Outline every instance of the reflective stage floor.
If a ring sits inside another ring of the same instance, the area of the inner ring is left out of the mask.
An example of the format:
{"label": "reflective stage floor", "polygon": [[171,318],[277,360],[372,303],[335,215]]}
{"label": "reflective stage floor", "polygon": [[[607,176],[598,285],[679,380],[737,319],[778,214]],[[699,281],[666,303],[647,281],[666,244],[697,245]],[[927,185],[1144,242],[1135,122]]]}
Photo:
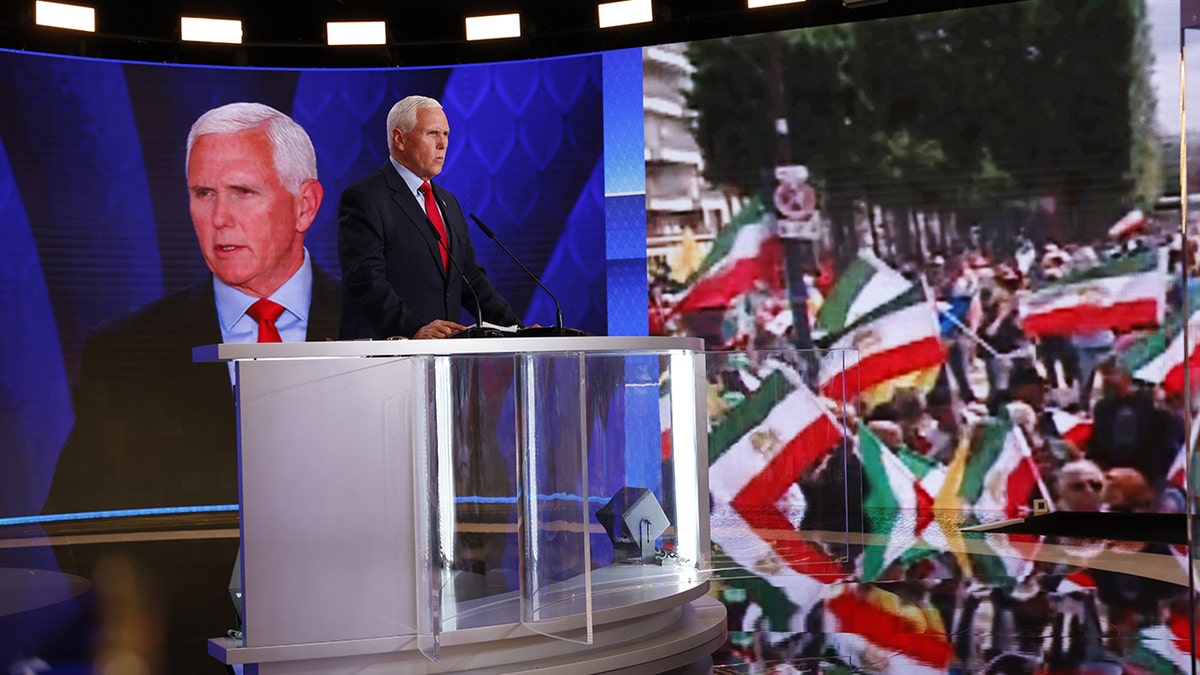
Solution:
{"label": "reflective stage floor", "polygon": [[1192,673],[1188,558],[1184,547],[1133,541],[1070,538],[1065,536],[960,532],[959,513],[897,512],[881,514],[851,533],[796,532],[786,520],[776,529],[749,527],[738,513],[719,509],[713,513],[714,591],[729,610],[729,639],[715,657],[717,673]]}
{"label": "reflective stage floor", "polygon": [[[715,673],[1191,673],[1192,655],[1187,554],[1182,547],[1164,544],[1040,535],[961,532],[957,513],[880,512],[848,528],[798,531],[786,517],[756,519],[752,528],[740,514],[716,508],[711,520],[713,546],[711,594],[728,608],[728,640],[714,655]],[[105,523],[0,528],[0,672],[88,673],[94,660],[124,653],[143,659],[152,673],[223,673],[222,666],[206,655],[206,642],[236,624],[226,589],[237,545],[236,513]]]}

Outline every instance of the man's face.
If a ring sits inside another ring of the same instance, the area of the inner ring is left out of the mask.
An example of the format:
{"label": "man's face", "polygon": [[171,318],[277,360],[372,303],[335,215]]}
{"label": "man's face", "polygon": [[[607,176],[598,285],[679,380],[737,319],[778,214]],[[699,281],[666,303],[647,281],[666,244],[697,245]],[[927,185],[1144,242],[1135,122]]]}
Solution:
{"label": "man's face", "polygon": [[1062,510],[1099,512],[1102,502],[1101,497],[1105,482],[1103,474],[1095,466],[1073,465],[1064,466],[1059,476],[1059,506]]}
{"label": "man's face", "polygon": [[393,152],[395,152],[397,161],[412,171],[423,180],[428,180],[437,175],[442,171],[448,145],[449,127],[447,117],[442,109],[421,109],[417,111],[415,126],[407,132],[402,133],[397,129],[392,129]]}
{"label": "man's face", "polygon": [[226,284],[257,297],[269,296],[291,277],[303,262],[303,238],[315,215],[324,192],[315,180],[305,181],[294,196],[284,188],[275,169],[271,144],[264,130],[255,128],[231,134],[212,134],[201,136],[194,142],[187,170],[191,217],[203,257],[211,271]]}

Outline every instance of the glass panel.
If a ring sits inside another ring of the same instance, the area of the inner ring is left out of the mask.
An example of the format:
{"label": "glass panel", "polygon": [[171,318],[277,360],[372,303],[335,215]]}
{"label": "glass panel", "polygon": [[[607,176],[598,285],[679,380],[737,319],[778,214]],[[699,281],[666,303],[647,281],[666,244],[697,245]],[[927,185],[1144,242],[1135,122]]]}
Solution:
{"label": "glass panel", "polygon": [[521,555],[517,539],[516,448],[514,422],[514,355],[507,355],[435,357],[433,393],[436,399],[434,447],[430,448],[431,466],[430,500],[437,507],[430,520],[430,535],[434,543],[430,560],[437,576],[428,582],[439,590],[437,607],[443,631],[519,622],[517,593]]}
{"label": "glass panel", "polygon": [[593,609],[599,612],[629,604],[653,602],[697,588],[708,579],[708,516],[703,488],[707,481],[702,430],[704,354],[674,351],[656,354],[590,355],[588,361],[592,437],[588,443],[589,509],[592,522]]}
{"label": "glass panel", "polygon": [[[1200,3],[1195,0],[1180,0],[1180,135],[1181,155],[1179,185],[1173,187],[1178,191],[1180,214],[1179,237],[1181,248],[1191,254],[1195,253],[1195,233],[1190,224],[1196,219],[1192,212],[1198,202],[1190,196],[1197,177],[1191,166],[1194,155],[1189,146],[1196,141],[1195,120],[1200,106]],[[1185,485],[1189,551],[1185,567],[1190,601],[1187,606],[1186,636],[1192,639],[1183,651],[1193,656],[1188,659],[1191,673],[1197,673],[1195,654],[1197,560],[1200,556],[1200,537],[1197,493],[1200,475],[1196,459],[1199,430],[1196,417],[1198,384],[1194,363],[1184,369],[1183,398],[1186,403],[1185,418],[1187,445],[1182,451],[1183,477],[1178,476],[1179,460],[1171,467],[1169,479],[1171,483]],[[1181,285],[1183,306],[1191,310],[1200,299],[1200,293],[1189,278],[1195,273],[1195,260],[1184,254]],[[1172,653],[1172,631],[1156,630],[1152,635],[1154,642],[1146,646],[1158,653]],[[1194,320],[1189,316],[1183,335],[1183,352],[1190,355],[1196,347],[1194,341],[1200,336],[1194,328]],[[1183,623],[1176,621],[1183,607],[1174,610],[1165,628]]]}
{"label": "glass panel", "polygon": [[595,398],[589,395],[591,369],[582,354],[537,354],[518,356],[519,403],[516,413],[519,426],[521,494],[521,547],[524,557],[521,579],[521,622],[536,632],[578,642],[592,642],[591,530],[589,516],[588,462],[587,451]]}
{"label": "glass panel", "polygon": [[398,415],[406,420],[410,434],[413,459],[413,482],[412,499],[414,519],[414,553],[413,584],[415,600],[418,648],[431,662],[440,659],[440,642],[442,627],[442,587],[444,578],[439,533],[440,498],[443,492],[439,487],[440,468],[445,465],[441,462],[438,424],[439,418],[432,413],[428,402],[434,402],[436,409],[448,406],[446,387],[439,388],[437,384],[446,379],[437,377],[437,369],[446,370],[445,360],[430,358],[414,359],[414,392],[413,401]]}
{"label": "glass panel", "polygon": [[707,500],[705,353],[672,350],[668,352],[558,352],[428,357],[412,380],[432,406],[412,405],[407,416],[416,453],[415,484],[429,487],[414,494],[418,645],[427,658],[438,660],[443,632],[519,622],[544,635],[589,644],[596,621],[613,621],[630,606],[685,601],[704,593],[711,564]]}

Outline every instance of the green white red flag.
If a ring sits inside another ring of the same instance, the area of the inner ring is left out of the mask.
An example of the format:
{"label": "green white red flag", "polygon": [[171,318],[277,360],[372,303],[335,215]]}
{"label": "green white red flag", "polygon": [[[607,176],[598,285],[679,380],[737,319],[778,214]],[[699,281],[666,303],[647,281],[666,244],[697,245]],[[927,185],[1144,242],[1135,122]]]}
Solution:
{"label": "green white red flag", "polygon": [[825,637],[836,652],[873,673],[896,675],[946,674],[954,658],[954,650],[938,611],[933,606],[909,604],[895,594],[868,584],[843,584],[833,587],[833,592],[824,602]]}
{"label": "green white red flag", "polygon": [[1106,329],[1121,331],[1162,324],[1164,316],[1168,277],[1166,273],[1166,250],[1157,250],[1112,260],[1101,265],[1068,275],[1022,296],[1020,303],[1023,330],[1030,335],[1074,335]]}
{"label": "green white red flag", "polygon": [[966,504],[973,504],[974,513],[982,520],[994,520],[998,514],[1007,518],[1015,518],[1022,514],[1035,494],[1044,492],[1041,488],[1036,466],[1022,432],[1006,415],[981,420],[965,469],[960,492]]}
{"label": "green white red flag", "polygon": [[[780,371],[774,371],[763,378],[759,387],[744,401],[731,410],[723,422],[715,427],[709,437],[710,492],[714,500],[735,505],[739,510],[774,506],[798,479],[845,442],[842,426],[806,387],[792,385]],[[757,526],[754,518],[743,513],[751,527]]]}
{"label": "green white red flag", "polygon": [[782,247],[777,235],[772,232],[765,222],[760,221],[734,226],[722,233],[710,254],[684,292],[677,299],[673,310],[678,314],[709,309],[724,309],[735,299],[755,288],[757,283],[762,282],[768,289],[777,291],[784,287]]}
{"label": "green white red flag", "polygon": [[1137,643],[1128,659],[1129,665],[1144,669],[1140,671],[1129,669],[1128,672],[1138,672],[1187,675],[1200,670],[1200,662],[1196,661],[1191,651],[1191,626],[1186,616],[1177,613],[1171,615],[1166,622],[1150,626],[1139,631]]}
{"label": "green white red flag", "polygon": [[1082,448],[1090,438],[1093,424],[1091,418],[1078,415],[1057,408],[1049,410],[1051,419],[1061,438],[1072,443],[1078,448]]}
{"label": "green white red flag", "polygon": [[863,505],[871,533],[886,538],[885,545],[873,544],[865,547],[862,559],[861,580],[871,582],[881,578],[890,565],[915,546],[925,531],[934,521],[934,493],[929,492],[914,473],[898,455],[885,445],[864,425],[859,426],[858,453],[862,464],[867,493]]}
{"label": "green white red flag", "polygon": [[945,358],[935,306],[925,296],[922,288],[908,281],[873,256],[862,255],[847,267],[817,314],[815,330],[829,350],[821,363],[818,379],[820,394],[837,399],[862,396],[869,404],[888,399],[896,386],[908,386],[928,391]]}
{"label": "green white red flag", "polygon": [[1200,336],[1200,309],[1192,313],[1187,323],[1187,343],[1185,351],[1185,325],[1179,315],[1172,315],[1161,328],[1143,337],[1121,351],[1120,356],[1135,380],[1154,385],[1162,385],[1166,393],[1181,393],[1184,387],[1185,371],[1189,370],[1194,383],[1200,376],[1200,356],[1197,352],[1196,341]]}
{"label": "green white red flag", "polygon": [[763,378],[758,388],[732,410],[709,434],[709,486],[713,501],[712,538],[740,565],[770,579],[772,585],[783,589],[797,606],[810,606],[820,594],[805,596],[822,583],[845,577],[844,568],[816,545],[803,539],[797,530],[807,507],[796,480],[810,473],[834,451],[847,443],[842,425],[806,387],[793,384],[781,371],[773,371]]}

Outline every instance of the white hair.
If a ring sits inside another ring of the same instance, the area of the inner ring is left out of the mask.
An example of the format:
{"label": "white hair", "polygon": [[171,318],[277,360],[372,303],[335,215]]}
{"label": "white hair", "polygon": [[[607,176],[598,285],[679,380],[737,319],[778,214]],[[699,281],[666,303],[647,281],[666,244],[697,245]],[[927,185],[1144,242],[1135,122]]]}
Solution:
{"label": "white hair", "polygon": [[393,105],[387,116],[387,140],[388,148],[392,148],[392,129],[399,129],[403,135],[415,127],[417,122],[417,111],[424,109],[444,109],[438,100],[429,97],[417,95],[412,95],[402,99]]}
{"label": "white hair", "polygon": [[298,193],[300,185],[306,180],[318,178],[315,149],[306,131],[287,115],[269,106],[260,103],[238,102],[214,108],[201,115],[192,126],[187,138],[187,152],[185,162],[190,162],[190,154],[195,141],[201,136],[212,134],[231,134],[262,127],[272,145],[274,167],[283,187],[293,195]]}

